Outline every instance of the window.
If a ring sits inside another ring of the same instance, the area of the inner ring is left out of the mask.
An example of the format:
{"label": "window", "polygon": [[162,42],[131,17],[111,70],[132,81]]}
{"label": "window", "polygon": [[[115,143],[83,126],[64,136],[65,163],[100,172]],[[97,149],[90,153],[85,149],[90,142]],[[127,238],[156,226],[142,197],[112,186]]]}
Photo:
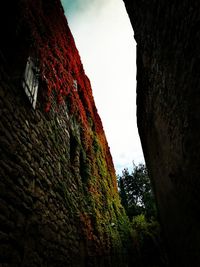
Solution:
{"label": "window", "polygon": [[79,90],[78,89],[78,87],[77,80],[73,80],[73,86],[75,91]]}
{"label": "window", "polygon": [[36,105],[37,96],[39,81],[38,76],[39,78],[39,69],[34,61],[31,57],[28,57],[28,58],[24,74],[22,85],[25,91],[25,92],[29,99],[34,109],[35,109]]}

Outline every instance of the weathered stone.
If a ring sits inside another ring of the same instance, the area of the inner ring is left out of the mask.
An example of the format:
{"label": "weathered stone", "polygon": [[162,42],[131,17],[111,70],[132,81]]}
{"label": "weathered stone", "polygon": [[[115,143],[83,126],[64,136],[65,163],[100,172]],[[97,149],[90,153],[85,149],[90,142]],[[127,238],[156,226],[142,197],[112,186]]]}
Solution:
{"label": "weathered stone", "polygon": [[[0,155],[0,195],[2,202],[0,200],[0,232],[2,239],[0,243],[0,266],[7,267],[29,267],[33,266],[64,267],[79,267],[89,254],[98,255],[97,242],[101,255],[112,253],[111,246],[116,247],[119,252],[127,245],[129,240],[125,241],[124,236],[128,236],[130,230],[126,227],[115,238],[109,230],[109,222],[112,217],[116,217],[113,209],[108,207],[108,216],[106,216],[100,198],[87,190],[88,184],[95,178],[95,190],[102,194],[102,177],[98,175],[98,157],[101,156],[105,171],[105,179],[114,181],[112,186],[108,188],[107,198],[117,201],[116,208],[118,212],[119,222],[115,222],[120,227],[122,222],[128,222],[120,205],[114,168],[101,122],[96,110],[89,81],[85,74],[81,61],[59,0],[39,0],[36,5],[34,1],[22,1],[16,0],[11,5],[6,2],[4,6],[0,11],[0,26],[1,32],[0,53],[5,57],[7,64],[3,61],[0,66],[1,87],[0,108],[2,116],[1,120]],[[38,60],[40,65],[39,84],[36,108],[33,109],[21,83],[29,56]],[[80,170],[81,161],[80,157],[81,150],[88,156],[87,165],[87,179],[83,179],[83,174]],[[74,91],[71,85],[73,78],[77,80],[81,97],[78,96],[78,91]],[[84,240],[85,247],[83,254],[79,255],[79,239]],[[94,239],[88,245],[88,237],[97,236],[105,242],[99,243]],[[101,227],[96,227],[103,222],[108,228],[106,238]],[[98,155],[93,146],[94,135],[100,148]],[[95,222],[93,218],[98,210],[98,217]],[[63,103],[57,103],[60,95]],[[49,112],[44,110],[51,104]]]}
{"label": "weathered stone", "polygon": [[6,217],[5,217],[0,214],[0,225],[2,233],[4,231],[5,233],[9,233],[9,232],[14,230],[15,229],[14,227],[14,223],[11,221]]}
{"label": "weathered stone", "polygon": [[199,210],[200,196],[199,192],[200,186],[200,115],[200,97],[199,93],[200,83],[199,66],[200,44],[199,25],[200,1],[175,1],[171,2],[158,0],[154,1],[148,1],[124,0],[134,30],[134,34],[137,44],[137,116],[138,126],[145,158],[153,183],[159,209],[159,213],[172,259],[171,266],[200,266],[200,245]]}

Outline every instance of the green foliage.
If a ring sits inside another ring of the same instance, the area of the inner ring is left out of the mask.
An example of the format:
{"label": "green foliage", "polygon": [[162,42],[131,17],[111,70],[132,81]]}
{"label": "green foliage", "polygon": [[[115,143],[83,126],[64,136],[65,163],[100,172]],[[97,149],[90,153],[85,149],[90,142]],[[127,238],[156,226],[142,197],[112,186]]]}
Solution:
{"label": "green foliage", "polygon": [[126,192],[124,182],[122,178],[120,177],[118,181],[118,185],[120,189],[120,194],[121,202],[127,212],[128,208],[128,201]]}
{"label": "green foliage", "polygon": [[154,267],[168,266],[168,261],[167,257],[161,236],[161,232],[159,222],[154,219],[149,221],[148,222],[143,213],[139,215],[134,217],[132,221],[132,227],[133,231],[132,233],[134,242],[135,258],[136,261],[139,266]]}
{"label": "green foliage", "polygon": [[143,245],[145,240],[147,237],[151,238],[154,243],[156,243],[156,240],[159,235],[160,231],[160,226],[158,222],[154,220],[148,221],[146,219],[143,213],[139,215],[134,217],[132,221],[132,225],[133,233],[139,242]]}
{"label": "green foliage", "polygon": [[91,176],[91,168],[89,160],[87,157],[86,153],[82,147],[81,146],[80,155],[80,173],[83,183],[87,185],[87,183],[88,181]]}
{"label": "green foliage", "polygon": [[93,148],[96,154],[97,153],[100,151],[100,146],[98,140],[96,136],[94,136],[93,141]]}
{"label": "green foliage", "polygon": [[133,242],[133,257],[135,261],[134,264],[138,266],[152,267],[167,266],[168,262],[164,247],[162,241],[161,235],[160,226],[157,220],[157,214],[155,201],[151,185],[146,166],[144,164],[140,164],[137,166],[133,165],[133,170],[130,174],[127,168],[123,170],[122,176],[118,176],[118,182],[119,192],[121,200],[122,205],[123,205],[128,216],[131,221],[132,234]]}
{"label": "green foliage", "polygon": [[77,209],[76,204],[73,200],[67,184],[66,181],[58,181],[58,183],[56,185],[56,193],[60,195],[59,196],[63,199],[63,203],[66,207],[72,216],[76,212],[78,208]]}
{"label": "green foliage", "polygon": [[130,219],[134,216],[136,216],[140,214],[144,214],[147,218],[156,217],[156,208],[155,201],[152,189],[150,180],[148,174],[147,169],[144,164],[140,164],[136,167],[134,164],[132,173],[129,173],[128,169],[123,169],[122,176],[118,176],[118,181],[119,191],[121,199],[122,204],[124,207]]}

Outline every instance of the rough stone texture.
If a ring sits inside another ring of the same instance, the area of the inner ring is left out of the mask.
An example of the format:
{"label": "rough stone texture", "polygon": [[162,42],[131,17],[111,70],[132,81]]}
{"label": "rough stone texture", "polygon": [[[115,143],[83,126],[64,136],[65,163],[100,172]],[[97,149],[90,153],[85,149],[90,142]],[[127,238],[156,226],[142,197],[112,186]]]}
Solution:
{"label": "rough stone texture", "polygon": [[138,0],[124,0],[134,31],[137,44],[137,108],[138,126],[145,158],[153,182],[158,204],[160,216],[165,232],[166,238],[171,255],[172,266],[200,266],[200,230],[199,226],[200,200],[200,96],[200,80],[199,69],[200,63],[200,1],[171,1],[152,0],[146,1]]}
{"label": "rough stone texture", "polygon": [[[95,106],[89,81],[84,72],[73,38],[67,25],[63,10],[59,1],[52,0],[24,1],[16,0],[11,6],[7,1],[0,11],[0,27],[2,35],[0,47],[0,158],[0,267],[28,267],[101,266],[108,266],[113,261],[109,258],[104,261],[102,256],[125,252],[129,238],[129,227],[127,218],[120,203],[117,189],[116,178],[111,156],[100,119]],[[40,70],[39,77],[39,89],[37,105],[34,111],[23,89],[21,80],[25,69],[27,59],[30,55],[37,58]],[[77,88],[73,83],[77,80]]]}

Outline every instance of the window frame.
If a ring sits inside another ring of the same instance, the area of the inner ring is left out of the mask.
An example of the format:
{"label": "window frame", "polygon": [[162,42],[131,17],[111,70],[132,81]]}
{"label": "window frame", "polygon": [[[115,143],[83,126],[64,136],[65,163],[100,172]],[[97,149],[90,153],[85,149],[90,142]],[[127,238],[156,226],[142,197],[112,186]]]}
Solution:
{"label": "window frame", "polygon": [[37,98],[39,83],[39,69],[38,65],[37,60],[35,60],[31,57],[29,56],[27,60],[22,82],[22,85],[27,96],[34,110],[36,108]]}

